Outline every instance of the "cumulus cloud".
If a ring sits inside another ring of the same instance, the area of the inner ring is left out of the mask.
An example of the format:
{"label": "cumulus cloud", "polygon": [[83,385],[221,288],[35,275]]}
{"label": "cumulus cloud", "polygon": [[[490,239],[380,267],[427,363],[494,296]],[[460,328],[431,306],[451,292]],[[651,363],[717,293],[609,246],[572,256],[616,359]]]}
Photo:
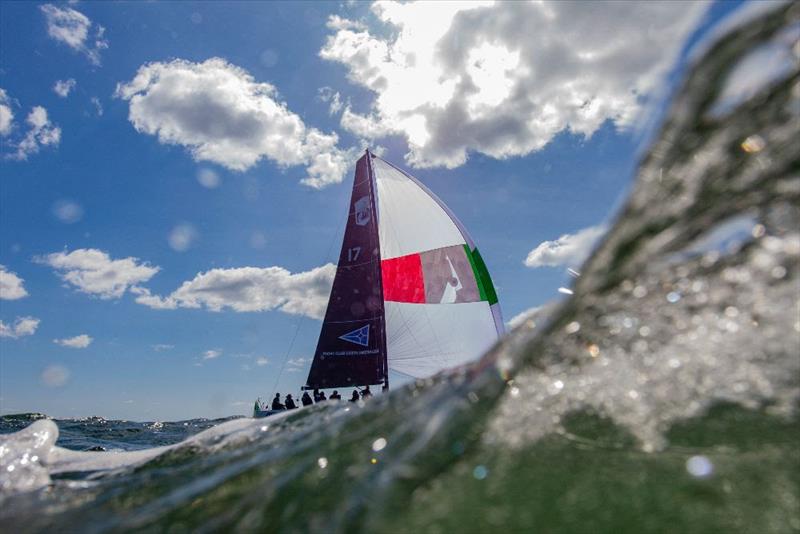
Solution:
{"label": "cumulus cloud", "polygon": [[305,272],[293,273],[281,267],[214,269],[198,274],[191,280],[185,282],[176,290],[166,297],[154,295],[144,288],[134,288],[133,292],[139,295],[135,302],[157,309],[196,308],[206,308],[212,311],[220,311],[226,308],[239,312],[252,312],[278,309],[288,314],[304,315],[314,318],[323,318],[336,267],[331,263]]}
{"label": "cumulus cloud", "polygon": [[76,84],[75,80],[70,78],[66,80],[57,80],[52,90],[61,98],[66,98],[74,88]]}
{"label": "cumulus cloud", "polygon": [[40,322],[40,320],[33,317],[28,316],[24,317],[17,317],[13,324],[7,324],[0,320],[0,337],[13,338],[14,339],[25,336],[33,335],[37,329]]}
{"label": "cumulus cloud", "polygon": [[115,96],[129,102],[129,119],[137,131],[157,136],[161,143],[187,147],[196,161],[210,161],[235,171],[245,171],[265,157],[283,167],[306,165],[307,175],[301,183],[317,188],[342,181],[353,155],[336,147],[339,139],[335,133],[327,134],[305,125],[300,117],[289,110],[272,85],[258,82],[247,71],[220,58],[213,58],[200,63],[177,59],[168,63],[155,62],[141,66],[132,81],[118,84]]}
{"label": "cumulus cloud", "polygon": [[608,231],[604,224],[583,229],[574,234],[566,234],[553,241],[544,241],[530,252],[524,262],[527,267],[534,268],[546,266],[568,266],[573,267],[578,266],[587,258],[597,242]]}
{"label": "cumulus cloud", "polygon": [[14,115],[11,108],[11,102],[5,90],[0,87],[0,136],[4,137],[10,134],[12,130],[13,120]]}
{"label": "cumulus cloud", "polygon": [[375,138],[395,133],[406,137],[410,150],[405,159],[412,165],[457,167],[465,162],[471,150],[497,158],[524,155],[542,148],[557,134],[564,131],[589,137],[607,120],[622,129],[630,125],[641,108],[644,96],[653,91],[675,60],[685,39],[707,8],[705,3],[655,2],[463,2],[378,2],[371,6],[380,26],[371,32],[360,22],[331,17],[328,26],[333,32],[319,53],[322,58],[345,65],[350,80],[376,94],[368,112],[344,114],[341,126],[358,135],[370,134]]}
{"label": "cumulus cloud", "polygon": [[53,340],[54,343],[65,347],[78,349],[82,349],[87,347],[93,342],[93,338],[85,334],[81,334],[70,338],[56,339]]}
{"label": "cumulus cloud", "polygon": [[27,296],[28,294],[23,285],[24,279],[20,278],[16,273],[7,270],[7,269],[4,265],[0,265],[0,300],[16,300]]}
{"label": "cumulus cloud", "polygon": [[47,265],[55,269],[63,280],[81,292],[97,296],[102,299],[120,298],[128,289],[133,289],[136,284],[147,281],[161,269],[158,267],[152,266],[133,257],[114,260],[105,252],[95,249],[77,249],[71,252],[60,252],[34,258],[34,261]]}
{"label": "cumulus cloud", "polygon": [[[13,136],[3,143],[3,146],[15,149],[14,151],[6,154],[7,159],[26,160],[29,155],[37,153],[42,146],[58,145],[61,137],[61,129],[49,120],[47,110],[40,106],[34,106],[29,113],[25,122],[29,128],[24,136]],[[14,115],[12,108],[12,101],[5,90],[0,87],[0,137],[10,137],[15,128]]]}
{"label": "cumulus cloud", "polygon": [[318,89],[318,97],[321,101],[329,104],[329,114],[334,115],[342,109],[343,104],[341,100],[341,96],[339,92],[333,90],[331,87],[326,86]]}
{"label": "cumulus cloud", "polygon": [[23,138],[16,143],[12,142],[8,145],[15,147],[16,151],[8,156],[14,159],[22,161],[27,160],[29,156],[38,152],[42,146],[59,145],[61,136],[61,128],[53,124],[49,119],[47,110],[40,106],[34,106],[31,110],[26,119],[28,130]]}
{"label": "cumulus cloud", "polygon": [[40,7],[46,19],[48,35],[55,40],[64,44],[76,51],[85,55],[93,65],[100,66],[100,51],[108,47],[108,42],[104,39],[105,27],[93,24],[90,19],[78,11],[68,7],[60,8],[48,3]]}

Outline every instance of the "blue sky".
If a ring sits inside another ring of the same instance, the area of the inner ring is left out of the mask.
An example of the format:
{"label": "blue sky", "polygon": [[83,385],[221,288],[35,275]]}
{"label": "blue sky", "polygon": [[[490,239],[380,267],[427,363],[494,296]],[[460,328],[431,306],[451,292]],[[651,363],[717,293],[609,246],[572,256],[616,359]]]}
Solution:
{"label": "blue sky", "polygon": [[737,4],[551,4],[535,8],[523,3],[492,5],[349,3],[166,2],[38,4],[30,2],[0,3],[0,143],[0,413],[41,411],[56,416],[101,416],[145,420],[249,414],[254,398],[278,390],[297,392],[306,376],[341,239],[354,162],[367,145],[413,173],[450,206],[472,234],[493,276],[506,321],[559,296],[558,287],[569,286],[568,266],[578,267],[629,187],[650,114],[659,109],[685,64],[686,49]]}

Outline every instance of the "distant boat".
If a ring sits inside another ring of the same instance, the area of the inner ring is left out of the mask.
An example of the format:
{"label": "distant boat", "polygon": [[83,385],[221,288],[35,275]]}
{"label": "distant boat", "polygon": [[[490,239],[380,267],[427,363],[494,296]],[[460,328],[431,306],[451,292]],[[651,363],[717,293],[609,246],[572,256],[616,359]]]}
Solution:
{"label": "distant boat", "polygon": [[[475,359],[491,347],[504,331],[497,295],[485,263],[465,228],[443,202],[414,177],[368,151],[357,162],[348,218],[336,272],[315,354],[304,389],[344,388],[380,385],[387,390],[389,386],[389,370],[414,378],[424,378]],[[253,416],[269,415],[272,410],[259,410],[257,403]]]}

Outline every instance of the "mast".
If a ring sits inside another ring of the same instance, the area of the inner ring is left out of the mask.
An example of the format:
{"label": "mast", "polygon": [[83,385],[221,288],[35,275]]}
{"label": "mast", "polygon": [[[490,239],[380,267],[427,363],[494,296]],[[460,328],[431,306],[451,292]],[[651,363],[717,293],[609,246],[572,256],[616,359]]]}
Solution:
{"label": "mast", "polygon": [[385,316],[381,271],[381,260],[374,181],[370,163],[371,155],[368,151],[357,161],[348,217],[336,272],[312,365],[304,389],[325,388],[386,384],[387,370]]}
{"label": "mast", "polygon": [[[372,162],[373,157],[368,148],[364,152],[367,159],[369,176],[371,183],[372,190],[374,193],[372,196],[372,209],[376,216],[376,228],[379,224],[380,213],[377,208],[377,188],[375,175]],[[388,392],[389,385],[388,350],[384,349],[383,354],[383,375],[384,377],[383,390]],[[382,347],[387,348],[386,340],[385,317],[381,323],[380,334],[382,341]],[[381,271],[380,296],[381,302],[384,302],[382,275]],[[380,243],[378,243],[378,260],[380,266]]]}

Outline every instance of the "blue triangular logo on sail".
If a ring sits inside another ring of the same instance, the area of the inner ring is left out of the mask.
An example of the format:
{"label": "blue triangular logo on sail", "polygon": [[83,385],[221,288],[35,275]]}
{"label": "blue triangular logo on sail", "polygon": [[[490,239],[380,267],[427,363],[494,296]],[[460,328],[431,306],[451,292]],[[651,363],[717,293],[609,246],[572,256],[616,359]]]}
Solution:
{"label": "blue triangular logo on sail", "polygon": [[346,333],[338,338],[364,347],[369,346],[369,324],[364,326],[353,331]]}

